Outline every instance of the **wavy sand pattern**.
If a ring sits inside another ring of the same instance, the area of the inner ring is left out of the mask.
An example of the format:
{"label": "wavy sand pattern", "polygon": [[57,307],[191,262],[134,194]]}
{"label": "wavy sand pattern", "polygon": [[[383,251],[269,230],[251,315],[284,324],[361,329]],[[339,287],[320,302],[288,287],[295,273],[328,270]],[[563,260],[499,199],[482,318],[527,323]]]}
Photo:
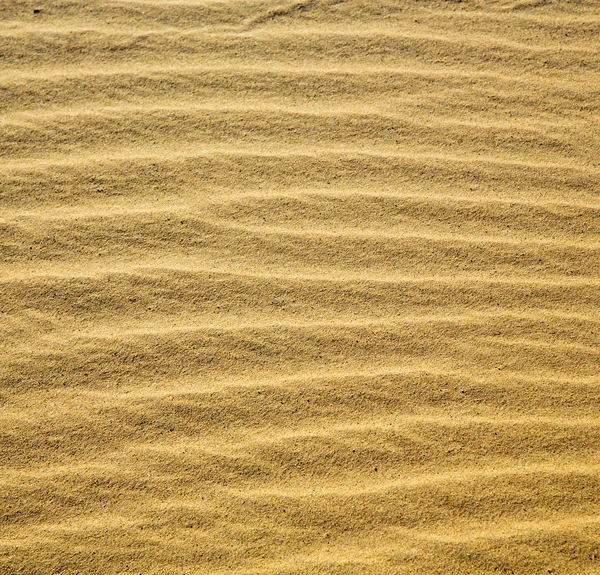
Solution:
{"label": "wavy sand pattern", "polygon": [[489,574],[600,574],[600,4],[594,0],[311,0],[63,0],[55,2],[7,0],[0,7],[0,574]]}

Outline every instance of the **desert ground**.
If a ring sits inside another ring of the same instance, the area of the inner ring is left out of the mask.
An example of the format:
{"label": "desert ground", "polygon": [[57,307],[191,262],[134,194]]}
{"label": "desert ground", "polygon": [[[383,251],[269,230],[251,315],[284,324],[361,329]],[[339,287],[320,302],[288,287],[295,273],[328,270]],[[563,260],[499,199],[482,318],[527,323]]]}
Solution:
{"label": "desert ground", "polygon": [[600,574],[600,2],[593,0],[305,0],[2,0],[0,11],[0,571],[1,575],[265,575]]}

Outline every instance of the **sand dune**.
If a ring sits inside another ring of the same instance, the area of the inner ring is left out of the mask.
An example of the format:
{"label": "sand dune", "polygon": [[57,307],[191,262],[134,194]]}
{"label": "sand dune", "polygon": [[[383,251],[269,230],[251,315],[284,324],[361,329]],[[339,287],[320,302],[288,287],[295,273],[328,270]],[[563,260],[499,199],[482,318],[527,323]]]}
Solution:
{"label": "sand dune", "polygon": [[135,0],[38,2],[9,0],[0,9],[0,573],[316,574],[591,574],[600,571],[600,11],[598,1],[526,0],[376,0]]}

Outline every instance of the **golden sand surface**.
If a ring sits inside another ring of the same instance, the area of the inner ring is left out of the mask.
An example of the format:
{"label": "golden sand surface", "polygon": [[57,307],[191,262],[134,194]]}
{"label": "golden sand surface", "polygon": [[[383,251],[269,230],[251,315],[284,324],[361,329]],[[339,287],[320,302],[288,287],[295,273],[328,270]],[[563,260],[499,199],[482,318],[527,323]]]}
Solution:
{"label": "golden sand surface", "polygon": [[2,0],[0,15],[0,574],[257,575],[599,574],[600,554],[600,2],[551,0],[304,0]]}

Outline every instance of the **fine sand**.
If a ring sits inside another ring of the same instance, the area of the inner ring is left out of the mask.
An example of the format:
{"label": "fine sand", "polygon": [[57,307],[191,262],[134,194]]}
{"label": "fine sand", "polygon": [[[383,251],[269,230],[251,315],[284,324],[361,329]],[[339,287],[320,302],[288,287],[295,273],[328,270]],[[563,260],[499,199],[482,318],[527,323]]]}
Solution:
{"label": "fine sand", "polygon": [[180,575],[599,574],[600,557],[600,1],[270,0],[2,0],[0,9],[0,574]]}

